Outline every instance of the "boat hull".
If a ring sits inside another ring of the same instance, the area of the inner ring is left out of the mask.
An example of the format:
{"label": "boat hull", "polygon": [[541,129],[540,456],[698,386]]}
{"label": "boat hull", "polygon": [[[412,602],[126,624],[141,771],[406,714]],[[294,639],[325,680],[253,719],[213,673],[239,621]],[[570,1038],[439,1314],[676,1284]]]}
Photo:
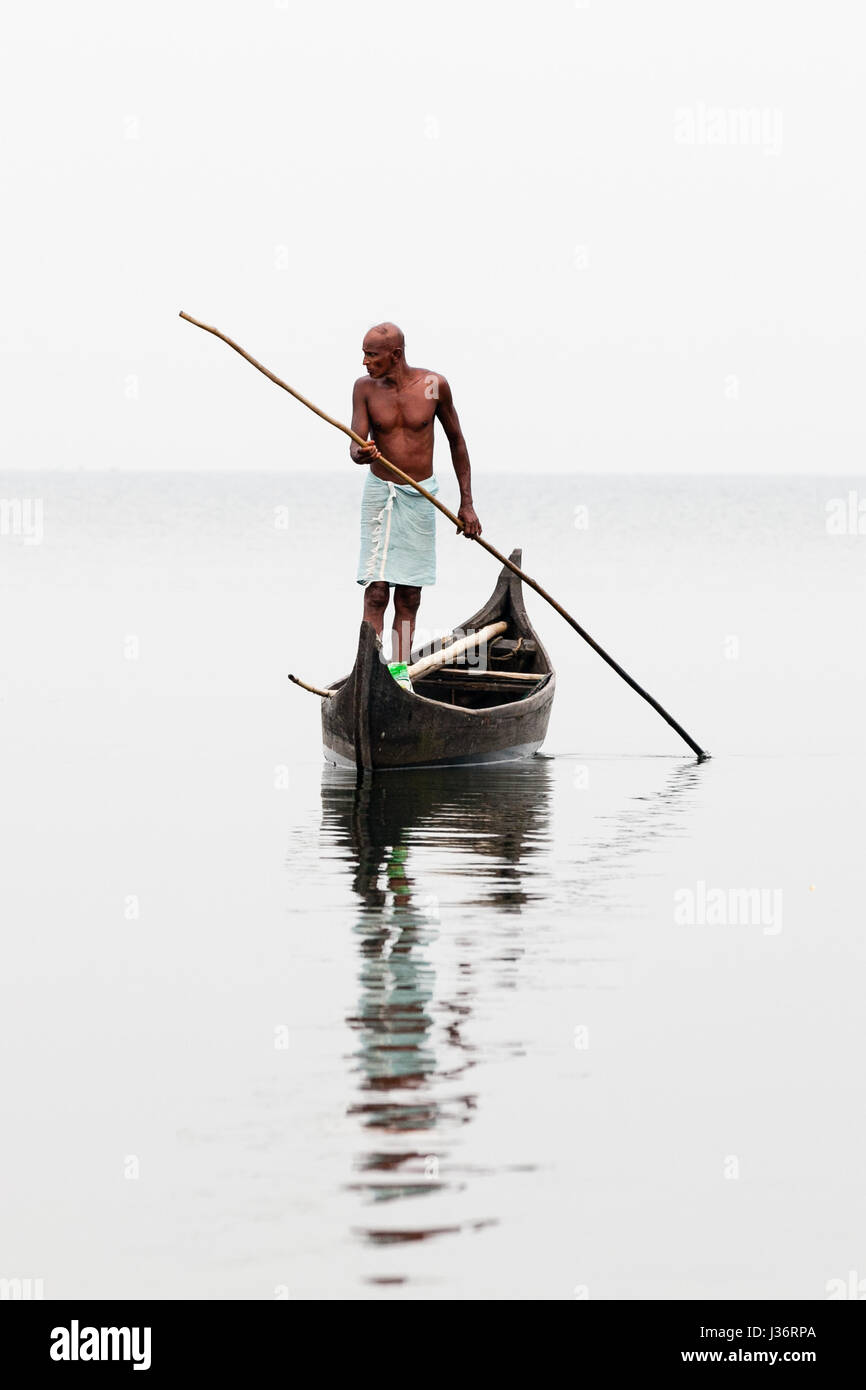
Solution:
{"label": "boat hull", "polygon": [[[538,741],[486,752],[478,752],[459,755],[449,752],[443,760],[394,764],[381,762],[374,765],[380,768],[387,766],[393,770],[397,767],[441,767],[521,761],[534,756],[543,743],[543,736]],[[354,750],[348,745],[344,745],[342,751],[322,745],[325,761],[337,767],[350,768],[355,769],[357,765]]]}
{"label": "boat hull", "polygon": [[[530,694],[480,708],[466,708],[405,690],[394,681],[384,660],[379,640],[369,622],[362,622],[355,665],[349,676],[331,687],[334,693],[322,702],[323,750],[327,762],[364,771],[448,766],[514,761],[534,756],[545,738],[555,691],[555,675],[545,651],[531,627],[523,604],[520,580],[504,567],[496,588],[488,603],[460,627],[468,633],[503,619],[509,623],[509,635],[530,643],[533,649],[532,673],[537,681]],[[413,662],[437,649],[442,643],[435,643],[413,654]],[[520,550],[511,556],[513,563],[520,564]]]}

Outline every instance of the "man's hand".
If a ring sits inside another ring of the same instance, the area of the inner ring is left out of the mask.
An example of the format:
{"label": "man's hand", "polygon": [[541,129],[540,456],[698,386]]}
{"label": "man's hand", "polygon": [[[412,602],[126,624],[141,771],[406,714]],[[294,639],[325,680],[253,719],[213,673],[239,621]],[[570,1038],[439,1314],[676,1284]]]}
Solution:
{"label": "man's hand", "polygon": [[353,442],[351,451],[354,461],[359,464],[370,463],[375,460],[381,458],[380,452],[373,441],[369,441],[363,445],[359,445]]}
{"label": "man's hand", "polygon": [[464,504],[459,510],[457,515],[463,526],[463,530],[462,534],[467,538],[472,538],[480,536],[482,532],[481,524],[472,504]]}

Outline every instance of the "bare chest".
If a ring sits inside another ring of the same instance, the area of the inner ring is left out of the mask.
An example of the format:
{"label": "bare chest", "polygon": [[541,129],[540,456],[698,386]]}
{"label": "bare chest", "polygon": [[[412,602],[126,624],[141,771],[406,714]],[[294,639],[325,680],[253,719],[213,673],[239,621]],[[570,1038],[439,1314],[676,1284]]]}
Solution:
{"label": "bare chest", "polygon": [[383,433],[395,431],[423,432],[431,427],[435,416],[437,401],[433,393],[434,386],[426,386],[423,377],[399,391],[392,388],[382,387],[371,390],[368,401],[368,411],[374,429]]}

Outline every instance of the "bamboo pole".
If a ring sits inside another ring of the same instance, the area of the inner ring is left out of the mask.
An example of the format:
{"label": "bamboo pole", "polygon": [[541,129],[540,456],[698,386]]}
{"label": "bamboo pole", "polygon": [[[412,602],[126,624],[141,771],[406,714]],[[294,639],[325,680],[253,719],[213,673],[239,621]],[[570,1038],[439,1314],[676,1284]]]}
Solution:
{"label": "bamboo pole", "polygon": [[[552,607],[604,661],[672,727],[694,752],[700,762],[711,757],[662,706],[611,656],[589,634],[545,589],[481,536],[469,537],[520,578]],[[270,380],[328,423],[362,446],[368,443],[348,426],[327,414],[265,367],[225,334],[180,310],[180,317],[223,341]],[[461,531],[465,530],[458,517],[420,484],[380,454],[378,460],[404,483],[411,486],[427,499]]]}
{"label": "bamboo pole", "polygon": [[330,698],[335,692],[331,690],[323,689],[309,684],[292,674],[289,674],[288,679],[300,687],[323,698]]}
{"label": "bamboo pole", "polygon": [[[407,668],[407,673],[410,678],[447,666],[458,656],[486,641],[490,641],[506,630],[508,625],[505,621],[499,621],[455,641],[453,634],[447,639],[450,644],[441,648]],[[335,692],[331,690],[319,688],[304,681],[290,673],[289,679],[298,686],[323,698],[330,698]],[[517,675],[511,673],[509,679],[540,680],[539,676]],[[479,671],[470,670],[462,670],[462,674],[483,675],[492,674],[487,670]],[[497,676],[510,674],[503,672],[495,672]]]}
{"label": "bamboo pole", "polygon": [[507,622],[501,621],[489,625],[454,642],[421,659],[407,668],[407,675],[411,679],[451,663],[456,657],[473,648],[491,640],[507,630]]}
{"label": "bamboo pole", "polygon": [[[501,681],[514,681],[528,683],[538,683],[544,680],[549,673],[541,674],[510,672],[498,669],[487,668],[483,669],[460,667],[455,669],[454,674],[458,674],[462,678],[476,679],[487,679],[497,683]],[[441,668],[447,673],[448,667]]]}

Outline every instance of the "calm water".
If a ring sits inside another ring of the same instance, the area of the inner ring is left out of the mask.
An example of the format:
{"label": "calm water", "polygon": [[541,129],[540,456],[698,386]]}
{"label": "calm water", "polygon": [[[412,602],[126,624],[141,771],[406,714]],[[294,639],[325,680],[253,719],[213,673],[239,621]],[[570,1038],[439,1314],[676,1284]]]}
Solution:
{"label": "calm water", "polygon": [[[866,1276],[864,1059],[864,535],[828,533],[826,504],[866,485],[857,479],[487,478],[476,487],[485,532],[503,551],[522,543],[525,564],[715,755],[699,768],[665,725],[532,595],[527,604],[558,670],[557,698],[544,755],[522,766],[390,775],[363,788],[321,762],[318,700],[289,685],[287,671],[324,683],[351,666],[361,606],[354,575],[359,475],[3,475],[0,497],[42,500],[42,544],[0,535],[4,967],[0,984],[5,1141],[0,1159],[0,1277],[43,1278],[46,1296],[445,1298],[823,1297],[828,1279]],[[493,561],[441,527],[440,582],[421,608],[428,631],[448,629],[477,608],[496,582]],[[731,921],[752,889],[750,916]]]}

